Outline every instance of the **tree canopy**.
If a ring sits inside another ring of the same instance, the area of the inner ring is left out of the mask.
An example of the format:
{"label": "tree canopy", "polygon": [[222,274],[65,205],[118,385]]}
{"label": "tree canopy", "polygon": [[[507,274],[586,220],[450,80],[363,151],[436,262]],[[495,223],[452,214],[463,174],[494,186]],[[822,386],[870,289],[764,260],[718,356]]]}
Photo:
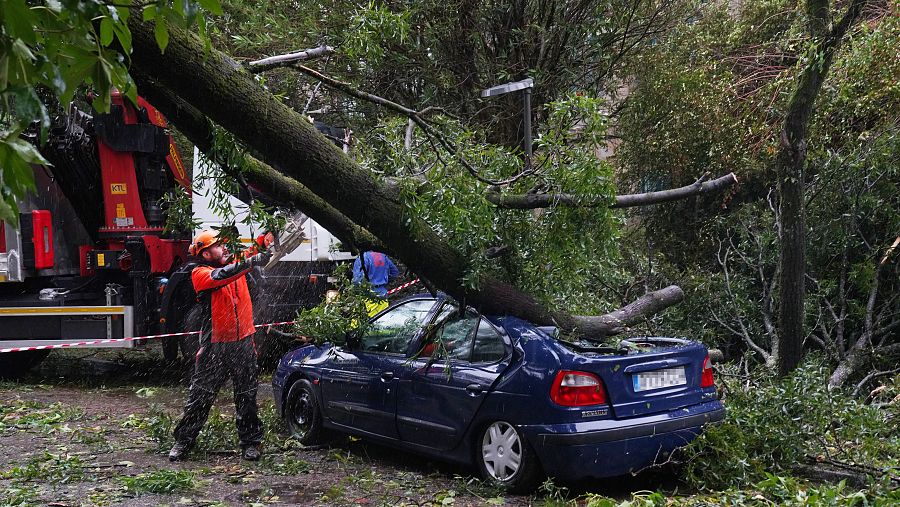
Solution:
{"label": "tree canopy", "polygon": [[[775,196],[782,131],[796,85],[821,56],[820,12],[789,1],[753,1],[737,7],[662,1],[514,2],[270,2],[263,6],[208,0],[111,5],[85,1],[34,3],[3,0],[1,75],[3,93],[2,218],[15,222],[14,200],[30,188],[30,163],[44,162],[37,149],[55,111],[74,97],[104,111],[112,86],[127,94],[146,93],[194,143],[245,179],[308,213],[353,247],[386,249],[438,286],[471,303],[574,329],[619,332],[627,326],[572,316],[607,312],[651,291],[635,308],[659,310],[683,297],[680,289],[651,292],[674,282],[687,284],[688,303],[665,326],[695,336],[725,335],[718,344],[730,350],[750,350],[768,364],[778,353],[777,309],[784,304],[776,238],[786,219]],[[875,3],[846,22],[846,44],[836,45],[806,133],[803,183],[811,240],[822,245],[807,258],[810,293],[800,338],[825,350],[838,365],[876,340],[889,353],[897,318],[893,263],[878,264],[897,234],[896,171],[889,162],[896,152],[897,62],[890,51],[897,39],[895,2]],[[615,211],[616,194],[734,182],[733,171],[741,185],[728,191],[633,211]],[[520,94],[480,99],[481,88],[526,77],[534,79],[534,155],[528,166],[523,156]],[[316,60],[254,71],[249,61],[322,45],[333,47]],[[355,131],[349,159],[312,128],[307,116]],[[834,31],[848,17],[839,5],[833,9]],[[708,318],[690,320],[690,308],[709,308]],[[642,323],[645,312],[626,323]]]}

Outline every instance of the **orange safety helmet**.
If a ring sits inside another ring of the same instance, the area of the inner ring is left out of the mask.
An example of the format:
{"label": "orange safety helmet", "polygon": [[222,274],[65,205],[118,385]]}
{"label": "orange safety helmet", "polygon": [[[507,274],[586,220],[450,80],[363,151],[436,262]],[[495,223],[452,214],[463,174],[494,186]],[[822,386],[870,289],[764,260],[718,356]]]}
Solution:
{"label": "orange safety helmet", "polygon": [[189,247],[189,254],[193,256],[199,256],[202,252],[204,250],[219,241],[218,236],[218,231],[208,229],[200,232],[195,236],[192,243]]}

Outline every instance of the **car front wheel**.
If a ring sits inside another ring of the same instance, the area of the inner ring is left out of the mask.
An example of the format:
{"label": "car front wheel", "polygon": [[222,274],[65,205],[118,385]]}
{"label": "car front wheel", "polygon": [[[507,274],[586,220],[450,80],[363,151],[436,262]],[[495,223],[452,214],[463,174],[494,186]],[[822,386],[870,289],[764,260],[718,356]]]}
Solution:
{"label": "car front wheel", "polygon": [[312,384],[308,380],[302,379],[293,384],[288,393],[285,410],[285,419],[292,436],[305,445],[320,445],[323,441],[322,415],[318,400],[313,390]]}
{"label": "car front wheel", "polygon": [[512,493],[526,493],[532,491],[540,480],[541,470],[537,458],[522,434],[512,425],[504,421],[496,421],[486,427],[481,434],[476,450],[478,463],[481,474],[488,481],[503,488]]}

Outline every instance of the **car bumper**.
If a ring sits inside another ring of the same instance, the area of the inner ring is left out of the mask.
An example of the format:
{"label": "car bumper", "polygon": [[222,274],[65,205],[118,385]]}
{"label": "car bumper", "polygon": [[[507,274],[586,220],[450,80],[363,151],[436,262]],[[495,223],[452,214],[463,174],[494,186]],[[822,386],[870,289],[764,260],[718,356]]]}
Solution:
{"label": "car bumper", "polygon": [[286,372],[282,367],[278,367],[273,375],[272,382],[273,393],[276,410],[279,416],[284,415],[282,411],[283,393],[286,377],[287,376]]}
{"label": "car bumper", "polygon": [[703,425],[720,421],[724,418],[725,410],[721,402],[713,401],[668,413],[623,420],[603,420],[571,424],[524,426],[520,428],[534,449],[548,475],[568,479],[577,479],[589,477],[611,477],[639,471],[653,464],[665,461],[672,451],[689,443],[701,432]]}
{"label": "car bumper", "polygon": [[282,387],[273,383],[273,393],[275,405],[276,412],[279,416],[283,416],[283,411],[282,402],[283,396]]}

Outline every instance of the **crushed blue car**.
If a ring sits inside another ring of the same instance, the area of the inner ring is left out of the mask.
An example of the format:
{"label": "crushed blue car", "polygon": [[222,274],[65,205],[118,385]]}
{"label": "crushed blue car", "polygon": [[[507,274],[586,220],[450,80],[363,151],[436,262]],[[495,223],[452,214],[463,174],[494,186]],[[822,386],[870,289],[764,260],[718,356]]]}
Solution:
{"label": "crushed blue car", "polygon": [[470,308],[461,309],[452,299],[424,294],[400,300],[372,318],[368,327],[343,345],[309,345],[290,352],[281,359],[273,378],[276,406],[294,436],[306,445],[318,444],[331,432],[346,433],[440,459],[474,465],[486,479],[511,491],[529,491],[545,474],[565,480],[615,476],[635,472],[666,460],[670,454],[699,435],[704,425],[724,418],[725,408],[718,398],[705,345],[677,338],[643,338],[623,340],[614,347],[588,346],[556,339],[556,328],[536,326],[513,316],[484,316]]}

